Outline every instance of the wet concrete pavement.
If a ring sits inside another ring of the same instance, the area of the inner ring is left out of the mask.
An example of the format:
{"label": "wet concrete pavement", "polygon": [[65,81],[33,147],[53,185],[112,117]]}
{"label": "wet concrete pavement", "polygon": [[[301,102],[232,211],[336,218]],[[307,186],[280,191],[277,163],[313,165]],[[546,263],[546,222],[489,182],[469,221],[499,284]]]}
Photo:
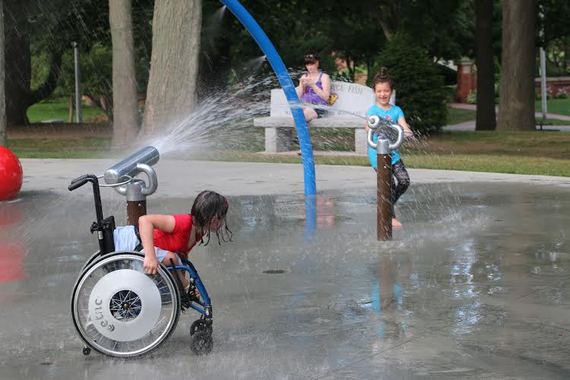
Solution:
{"label": "wet concrete pavement", "polygon": [[[106,378],[139,376],[169,379],[188,378],[323,379],[434,378],[560,379],[570,377],[570,281],[567,274],[570,269],[570,180],[563,178],[512,176],[436,171],[411,171],[412,186],[397,209],[405,228],[396,231],[392,242],[376,242],[374,178],[369,169],[350,167],[319,167],[316,232],[306,235],[302,175],[298,165],[187,162],[185,166],[165,160],[158,165],[160,190],[149,199],[149,212],[173,213],[188,210],[194,193],[207,187],[230,195],[231,207],[229,222],[235,241],[196,248],[191,257],[207,287],[214,304],[214,350],[209,356],[195,357],[188,348],[190,323],[199,316],[191,311],[182,315],[175,333],[152,354],[137,359],[115,360],[96,353],[84,357],[70,315],[69,297],[82,264],[98,245],[88,229],[95,216],[88,187],[69,194],[64,188],[73,176],[107,168],[107,161],[23,160],[26,176],[24,189],[19,200],[0,204],[0,379]],[[120,223],[125,221],[124,200],[107,188],[104,193],[106,215],[112,212]]]}

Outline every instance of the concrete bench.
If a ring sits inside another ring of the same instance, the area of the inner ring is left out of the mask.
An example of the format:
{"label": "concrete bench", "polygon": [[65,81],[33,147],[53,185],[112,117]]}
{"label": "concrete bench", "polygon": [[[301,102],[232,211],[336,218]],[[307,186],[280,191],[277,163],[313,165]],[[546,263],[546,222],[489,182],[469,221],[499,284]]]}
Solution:
{"label": "concrete bench", "polygon": [[[367,138],[364,128],[366,122],[365,117],[367,109],[374,103],[375,97],[372,89],[363,85],[352,83],[332,81],[331,91],[337,94],[338,98],[325,117],[313,120],[309,124],[310,128],[354,128],[355,144],[354,151],[359,154],[366,154],[367,146]],[[291,150],[294,121],[284,93],[282,89],[272,89],[271,94],[270,116],[253,119],[254,126],[265,128],[265,152],[270,153],[282,152]]]}

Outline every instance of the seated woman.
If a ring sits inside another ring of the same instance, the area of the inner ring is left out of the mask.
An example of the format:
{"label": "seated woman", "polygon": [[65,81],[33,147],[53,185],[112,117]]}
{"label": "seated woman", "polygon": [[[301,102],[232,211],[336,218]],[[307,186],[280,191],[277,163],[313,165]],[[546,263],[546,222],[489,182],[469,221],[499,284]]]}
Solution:
{"label": "seated woman", "polygon": [[326,108],[319,108],[322,106],[326,107],[331,91],[331,80],[328,74],[321,71],[319,67],[320,65],[319,57],[315,53],[311,53],[304,56],[304,62],[307,72],[302,75],[296,88],[297,93],[302,103],[315,105],[315,107],[303,107],[304,116],[306,121],[308,122],[314,119],[323,117],[326,112]]}

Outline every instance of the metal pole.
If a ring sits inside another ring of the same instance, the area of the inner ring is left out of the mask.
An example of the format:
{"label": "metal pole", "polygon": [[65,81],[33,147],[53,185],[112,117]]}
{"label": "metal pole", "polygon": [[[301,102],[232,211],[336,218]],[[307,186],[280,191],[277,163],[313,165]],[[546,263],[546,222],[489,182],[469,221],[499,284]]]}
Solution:
{"label": "metal pole", "polygon": [[391,200],[392,178],[392,173],[391,160],[388,140],[379,140],[377,147],[377,239],[380,241],[392,240],[392,204]]}
{"label": "metal pole", "polygon": [[82,123],[81,103],[80,82],[80,70],[79,59],[80,61],[78,46],[77,42],[71,42],[74,49],[74,58],[75,80],[75,98],[76,120],[77,123]]}
{"label": "metal pole", "polygon": [[540,47],[540,62],[541,84],[541,103],[542,117],[544,121],[547,117],[547,98],[546,75],[546,64],[545,51],[543,47]]}
{"label": "metal pole", "polygon": [[544,46],[545,42],[544,33],[544,9],[542,3],[539,7],[539,18],[541,23],[541,27],[539,31],[539,37],[541,42],[540,51],[539,49],[540,61],[541,87],[541,106],[542,116],[541,129],[542,131],[542,126],[547,117],[547,99],[546,76],[546,60]]}

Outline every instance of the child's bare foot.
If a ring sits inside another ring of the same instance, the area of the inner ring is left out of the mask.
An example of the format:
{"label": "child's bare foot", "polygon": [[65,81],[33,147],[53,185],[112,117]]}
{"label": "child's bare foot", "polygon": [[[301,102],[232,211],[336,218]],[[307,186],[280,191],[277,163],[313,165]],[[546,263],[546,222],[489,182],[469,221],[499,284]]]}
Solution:
{"label": "child's bare foot", "polygon": [[402,224],[395,218],[392,218],[392,228],[397,229],[398,229],[402,228]]}

